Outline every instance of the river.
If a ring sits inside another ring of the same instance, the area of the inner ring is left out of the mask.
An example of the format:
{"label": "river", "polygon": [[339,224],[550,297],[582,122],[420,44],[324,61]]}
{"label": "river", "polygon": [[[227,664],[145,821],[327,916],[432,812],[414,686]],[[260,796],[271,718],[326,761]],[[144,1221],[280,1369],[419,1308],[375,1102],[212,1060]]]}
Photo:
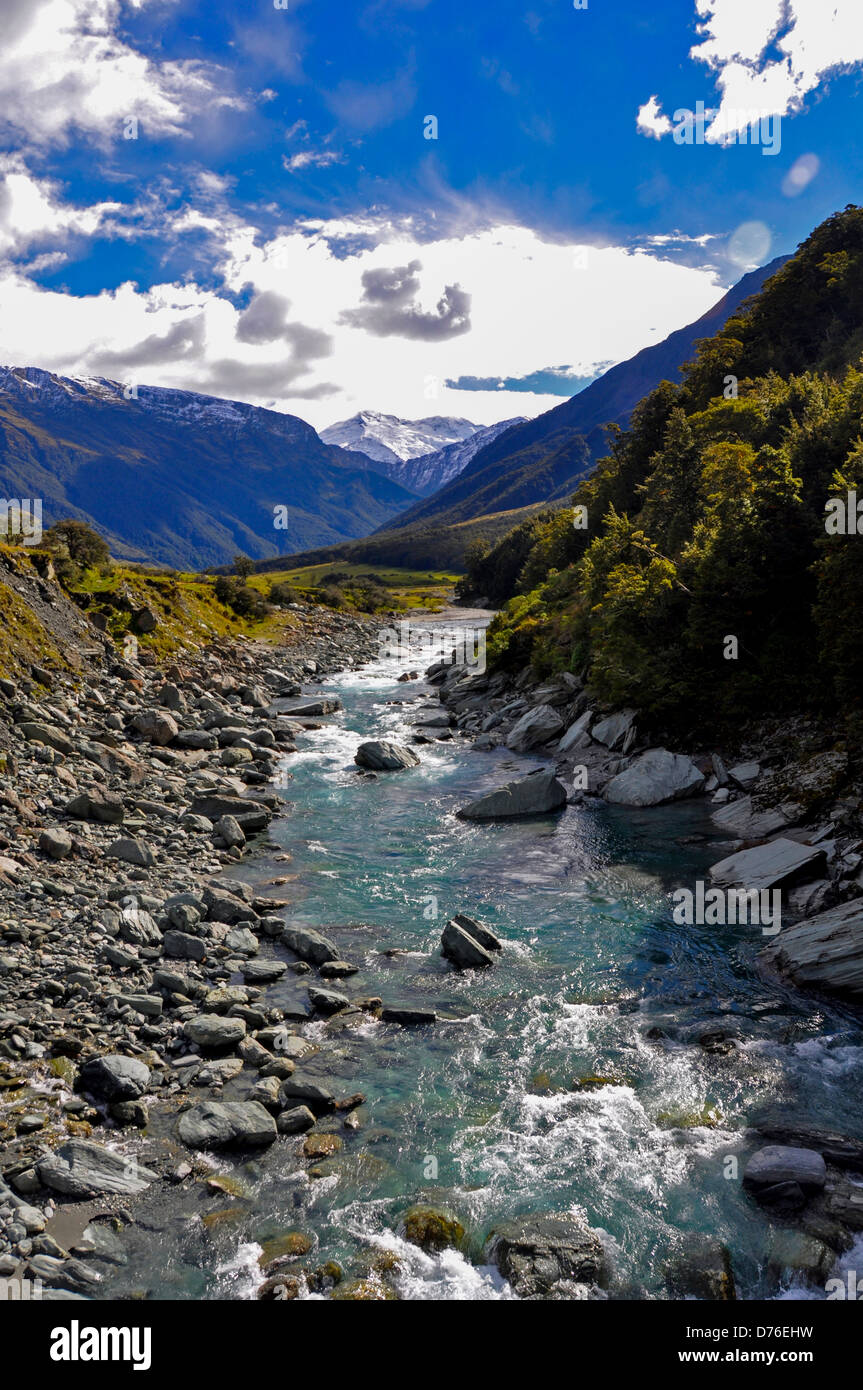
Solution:
{"label": "river", "polygon": [[[412,723],[426,716],[437,695],[425,682],[397,683],[398,664],[386,662],[328,680],[319,691],[340,697],[344,710],[299,738],[282,790],[290,812],[270,828],[290,862],[271,856],[243,870],[258,882],[283,873],[290,920],[322,930],[360,971],[338,989],[435,1010],[445,1018],[434,1027],[404,1028],[368,1018],[349,1029],[314,1021],[302,1026],[307,1037],[326,1044],[302,1069],[366,1097],[355,1132],[331,1120],[345,1146],[312,1177],[285,1156],[285,1140],[238,1169],[243,1188],[234,1219],[204,1227],[202,1202],[178,1195],[125,1235],[130,1261],[106,1279],[106,1297],[144,1287],[155,1297],[254,1297],[262,1243],[291,1228],[314,1236],[313,1264],[334,1258],[350,1269],[388,1249],[402,1260],[396,1286],[404,1299],[499,1299],[512,1295],[482,1254],[486,1233],[503,1217],[542,1211],[582,1211],[610,1251],[618,1294],[638,1298],[666,1296],[662,1268],[695,1235],[717,1237],[730,1248],[739,1298],[811,1296],[789,1276],[778,1287],[765,1268],[772,1225],[740,1190],[747,1124],[769,1115],[860,1134],[863,1035],[854,1016],[762,980],[753,963],[764,940],[752,928],[679,926],[671,920],[670,889],[694,883],[723,852],[700,802],[632,813],[593,800],[553,818],[491,825],[462,822],[453,813],[465,801],[541,764],[503,749],[480,753],[460,738],[420,747],[421,767],[372,779],[358,777],[352,758],[361,739],[382,736],[409,743]],[[488,971],[457,973],[440,957],[440,933],[448,917],[458,910],[479,917],[505,940],[503,957]],[[415,1201],[454,1211],[467,1233],[464,1251],[427,1256],[396,1234],[401,1213]],[[307,981],[290,973],[266,993],[270,1004],[298,1005]],[[728,1052],[707,1050],[697,1041],[709,1024],[737,1042]]]}

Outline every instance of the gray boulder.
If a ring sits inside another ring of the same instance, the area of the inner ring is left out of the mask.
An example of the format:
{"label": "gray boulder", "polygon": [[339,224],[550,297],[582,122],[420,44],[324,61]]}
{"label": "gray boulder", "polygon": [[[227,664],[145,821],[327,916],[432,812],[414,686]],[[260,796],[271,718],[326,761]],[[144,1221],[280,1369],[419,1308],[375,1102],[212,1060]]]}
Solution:
{"label": "gray boulder", "polygon": [[769,970],[777,972],[799,987],[820,990],[857,1000],[863,999],[863,899],[856,898],[791,926],[786,926],[776,938],[759,956],[759,963]]}
{"label": "gray boulder", "polygon": [[745,796],[722,807],[713,813],[712,818],[717,827],[730,835],[744,839],[763,839],[786,827],[789,822],[782,810],[754,810],[751,796]]}
{"label": "gray boulder", "polygon": [[106,857],[120,860],[138,867],[150,868],[154,866],[156,861],[153,852],[139,840],[128,838],[120,838],[113,842],[105,851]]}
{"label": "gray boulder", "polygon": [[163,949],[165,956],[171,959],[201,961],[206,957],[206,944],[203,939],[177,930],[169,930],[164,933],[163,944]]}
{"label": "gray boulder", "polygon": [[660,748],[649,750],[636,759],[630,766],[612,778],[604,790],[605,798],[612,803],[640,807],[657,806],[696,794],[704,788],[705,777],[688,757]]}
{"label": "gray boulder", "polygon": [[443,956],[459,969],[472,968],[483,968],[493,964],[493,957],[485,947],[454,920],[449,920],[446,925],[441,936],[441,948]]}
{"label": "gray boulder", "polygon": [[247,1147],[267,1145],[276,1139],[277,1131],[274,1119],[258,1101],[243,1102],[204,1102],[193,1106],[180,1116],[177,1129],[180,1140],[191,1149],[221,1149],[231,1147]]}
{"label": "gray boulder", "polygon": [[288,1135],[306,1132],[316,1124],[315,1116],[307,1106],[299,1105],[287,1110],[283,1110],[277,1117],[277,1128],[279,1133]]}
{"label": "gray boulder", "polygon": [[326,962],[339,959],[339,952],[335,945],[321,934],[310,928],[292,927],[286,925],[282,934],[283,943],[302,960],[314,965],[320,965]]}
{"label": "gray boulder", "polygon": [[543,704],[529,710],[521,717],[505,737],[505,745],[515,752],[526,752],[533,748],[547,743],[560,734],[565,726],[557,711],[548,704]]}
{"label": "gray boulder", "polygon": [[160,709],[141,712],[132,718],[131,725],[138,732],[149,742],[158,746],[165,746],[175,738],[179,732],[179,728],[173,717],[164,710]]}
{"label": "gray boulder", "polygon": [[242,1018],[224,1016],[216,1014],[202,1014],[189,1019],[184,1026],[184,1032],[187,1038],[206,1050],[220,1050],[232,1048],[246,1036],[246,1025]]}
{"label": "gray boulder", "polygon": [[456,813],[460,818],[479,821],[490,820],[503,820],[547,814],[563,809],[567,799],[566,789],[550,770],[541,769],[523,778],[509,783],[460,808]]}
{"label": "gray boulder", "polygon": [[795,1183],[806,1193],[818,1192],[825,1187],[827,1172],[823,1156],[815,1150],[777,1145],[771,1145],[758,1150],[749,1160],[744,1171],[743,1184],[746,1189],[759,1189],[772,1187],[778,1184]]}
{"label": "gray boulder", "polygon": [[59,829],[50,829],[42,832],[39,838],[39,848],[49,858],[56,861],[67,858],[72,853],[73,843],[71,837],[67,832]]}
{"label": "gray boulder", "polygon": [[612,750],[622,748],[634,726],[634,722],[638,713],[632,709],[625,709],[595,723],[591,731],[591,738]]}
{"label": "gray boulder", "polygon": [[478,921],[462,913],[456,913],[452,920],[488,951],[501,951],[504,943],[493,932]]}
{"label": "gray boulder", "polygon": [[709,875],[718,886],[742,886],[749,890],[780,888],[800,878],[813,875],[827,861],[824,848],[810,846],[785,838],[777,838],[769,843],[735,853],[711,866]]}
{"label": "gray boulder", "polygon": [[133,1196],[145,1190],[159,1175],[142,1166],[134,1159],[120,1154],[88,1140],[73,1139],[37,1163],[36,1170],[42,1184],[52,1190],[77,1200],[86,1200],[93,1197],[109,1195]]}
{"label": "gray boulder", "polygon": [[81,1088],[100,1099],[110,1103],[137,1099],[147,1091],[150,1080],[149,1068],[138,1059],[118,1054],[92,1058],[81,1069],[79,1076]]}
{"label": "gray boulder", "polygon": [[606,1260],[599,1236],[579,1218],[569,1214],[518,1218],[498,1225],[492,1232],[487,1243],[487,1257],[507,1280],[520,1298],[539,1299],[547,1297],[557,1283],[564,1280],[588,1286],[605,1284],[606,1276]]}
{"label": "gray boulder", "polygon": [[119,824],[123,821],[125,812],[122,798],[116,793],[100,789],[91,789],[80,794],[68,802],[64,809],[66,814],[78,819],[91,820],[108,824]]}
{"label": "gray boulder", "polygon": [[214,827],[216,834],[220,836],[227,847],[242,847],[246,842],[246,837],[244,832],[234,816],[226,815],[221,817]]}
{"label": "gray boulder", "polygon": [[411,750],[388,740],[373,740],[362,743],[356,751],[354,761],[358,766],[377,771],[389,771],[400,770],[419,765],[421,759]]}
{"label": "gray boulder", "polygon": [[559,741],[556,752],[564,753],[591,741],[589,734],[590,726],[595,716],[593,711],[588,709],[583,712],[567,729]]}

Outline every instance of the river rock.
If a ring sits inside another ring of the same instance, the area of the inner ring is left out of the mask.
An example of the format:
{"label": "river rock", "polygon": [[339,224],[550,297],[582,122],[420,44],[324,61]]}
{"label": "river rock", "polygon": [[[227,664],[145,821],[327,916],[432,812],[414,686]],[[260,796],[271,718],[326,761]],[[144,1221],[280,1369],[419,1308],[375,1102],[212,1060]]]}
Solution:
{"label": "river rock", "polygon": [[246,836],[235,816],[226,815],[221,817],[214,827],[216,834],[220,836],[226,846],[230,848],[235,846],[242,847],[246,842]]}
{"label": "river rock", "polygon": [[134,1158],[124,1156],[96,1143],[81,1139],[73,1139],[35,1164],[40,1181],[52,1190],[79,1201],[111,1194],[130,1196],[143,1192],[158,1175],[139,1164]]}
{"label": "river rock", "polygon": [[241,1018],[224,1016],[216,1014],[202,1014],[189,1019],[184,1026],[184,1034],[191,1040],[203,1048],[212,1050],[232,1048],[246,1036],[246,1024]]}
{"label": "river rock", "polygon": [[308,996],[312,1007],[318,1012],[329,1016],[349,1006],[349,1001],[348,997],[336,991],[315,986],[308,986]]}
{"label": "river rock", "polygon": [[124,818],[124,805],[120,795],[100,788],[85,791],[68,802],[64,809],[66,814],[74,818],[88,820],[109,824],[120,824]]}
{"label": "river rock", "polygon": [[72,853],[73,843],[71,837],[67,832],[59,829],[50,829],[42,832],[39,838],[39,848],[49,858],[56,861],[67,858]]}
{"label": "river rock", "polygon": [[152,744],[159,746],[165,746],[175,738],[179,732],[179,728],[172,716],[163,709],[142,711],[131,719],[131,726]]}
{"label": "river rock", "polygon": [[826,1164],[821,1154],[815,1150],[777,1145],[771,1145],[758,1150],[749,1160],[744,1171],[743,1188],[757,1192],[785,1183],[796,1183],[804,1193],[812,1194],[824,1188],[826,1180]]}
{"label": "river rock", "polygon": [[458,913],[453,916],[452,920],[488,951],[501,951],[504,943],[493,932],[478,921],[462,913]]}
{"label": "river rock", "polygon": [[638,713],[632,709],[624,709],[596,723],[591,730],[591,738],[596,741],[613,750],[622,748],[634,726],[634,722]]}
{"label": "river rock", "polygon": [[473,820],[502,820],[542,815],[561,810],[566,805],[567,795],[565,788],[549,769],[541,769],[523,778],[509,783],[467,804],[456,812],[459,818]]}
{"label": "river rock", "polygon": [[736,1293],[729,1250],[723,1243],[710,1237],[685,1235],[687,1248],[667,1262],[665,1275],[671,1297],[677,1300],[696,1299],[700,1301],[735,1301]]}
{"label": "river rock", "polygon": [[147,1091],[150,1081],[150,1073],[148,1067],[138,1059],[120,1054],[112,1054],[92,1059],[84,1064],[78,1077],[81,1088],[97,1098],[110,1103],[137,1099]]}
{"label": "river rock", "polygon": [[300,959],[316,965],[339,959],[339,952],[335,945],[321,934],[310,928],[293,927],[286,925],[282,934],[282,940]]}
{"label": "river rock", "polygon": [[229,1147],[262,1146],[273,1142],[278,1135],[274,1119],[259,1102],[207,1102],[193,1105],[180,1116],[177,1129],[180,1140],[189,1147],[195,1149],[220,1149]]}
{"label": "river rock", "polygon": [[260,984],[271,983],[279,979],[284,975],[288,968],[286,963],[272,958],[262,958],[243,962],[241,972],[245,981],[250,984]]}
{"label": "river rock", "polygon": [[74,747],[71,739],[61,730],[53,726],[35,722],[24,722],[16,727],[26,740],[41,743],[67,756],[73,753]]}
{"label": "river rock", "polygon": [[557,745],[557,753],[566,753],[581,745],[590,742],[589,729],[595,716],[593,711],[589,709],[583,712],[566,730]]}
{"label": "river rock", "polygon": [[493,958],[488,950],[454,920],[449,920],[446,925],[441,936],[441,952],[458,969],[473,968],[483,968],[493,964]]}
{"label": "river rock", "polygon": [[277,1118],[277,1128],[279,1133],[288,1135],[306,1132],[312,1128],[316,1122],[315,1116],[307,1106],[299,1105],[281,1112]]}
{"label": "river rock", "polygon": [[358,766],[377,771],[389,771],[400,770],[419,765],[420,759],[413,751],[403,746],[387,740],[371,740],[360,745],[356,752],[354,760]]}
{"label": "river rock", "polygon": [[640,807],[657,806],[697,794],[704,788],[705,777],[688,757],[661,748],[646,751],[628,767],[611,779],[605,789],[604,796],[611,803]]}
{"label": "river rock", "polygon": [[175,930],[169,930],[164,933],[163,944],[163,949],[165,956],[171,959],[200,961],[204,960],[206,953],[206,942],[202,939],[193,935]]}
{"label": "river rock", "polygon": [[113,842],[105,851],[106,857],[120,860],[138,867],[149,868],[154,866],[156,861],[153,852],[139,840],[128,838],[120,838]]}
{"label": "river rock", "polygon": [[779,838],[766,844],[734,853],[710,867],[710,876],[718,886],[740,886],[750,890],[762,890],[782,887],[802,877],[814,874],[826,861],[825,848],[813,847],[785,838]]}
{"label": "river rock", "polygon": [[533,1299],[546,1297],[558,1282],[564,1280],[586,1285],[603,1285],[606,1277],[606,1261],[599,1236],[578,1217],[568,1214],[517,1218],[500,1224],[491,1233],[487,1243],[487,1257],[510,1283],[519,1298]]}
{"label": "river rock", "polygon": [[722,807],[712,814],[713,823],[721,830],[741,839],[764,839],[789,825],[788,817],[780,810],[755,810],[751,796],[745,796]]}
{"label": "river rock", "polygon": [[799,987],[817,989],[858,1000],[863,997],[863,899],[857,898],[790,926],[786,926],[776,938],[758,957],[761,965],[782,975]]}
{"label": "river rock", "polygon": [[521,717],[505,737],[505,745],[515,752],[526,752],[533,748],[549,742],[560,734],[564,727],[561,717],[550,705],[544,704],[532,708]]}

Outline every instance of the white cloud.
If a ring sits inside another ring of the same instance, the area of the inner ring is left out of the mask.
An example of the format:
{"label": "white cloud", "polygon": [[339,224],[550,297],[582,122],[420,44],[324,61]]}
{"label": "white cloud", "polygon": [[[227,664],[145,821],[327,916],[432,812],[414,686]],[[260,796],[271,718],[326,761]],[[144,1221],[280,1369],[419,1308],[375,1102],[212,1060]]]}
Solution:
{"label": "white cloud", "polygon": [[[533,414],[559,403],[560,397],[511,391],[457,391],[444,385],[448,378],[523,378],[553,363],[577,364],[586,375],[593,364],[619,361],[702,314],[723,292],[711,271],[684,266],[651,251],[546,242],[531,229],[501,224],[465,235],[421,240],[411,226],[367,219],[306,223],[265,241],[255,227],[224,223],[215,259],[230,293],[263,298],[253,316],[223,296],[190,283],[157,285],[144,292],[130,284],[86,298],[42,289],[9,268],[0,282],[0,315],[5,325],[4,358],[13,364],[45,366],[72,375],[96,374],[235,397],[300,415],[319,428],[366,407],[410,418],[450,413],[486,423],[518,414]],[[458,283],[471,298],[469,331],[445,339],[374,335],[347,312],[361,303],[372,273],[414,264],[412,298],[418,313],[434,314],[446,286]],[[279,332],[262,332],[271,318]]]}
{"label": "white cloud", "polygon": [[77,208],[63,202],[55,183],[35,178],[20,159],[13,156],[0,156],[0,256],[20,255],[36,244],[50,240],[64,242],[74,235],[91,236],[122,206],[118,203],[105,202],[84,208]]}
{"label": "white cloud", "polygon": [[[691,49],[690,57],[705,64],[714,75],[720,101],[704,138],[713,144],[744,128],[753,115],[785,117],[800,110],[807,95],[816,89],[828,74],[850,70],[863,64],[863,25],[859,0],[695,0],[700,42]],[[660,138],[671,131],[672,125],[655,96],[638,111],[637,126],[642,133]]]}
{"label": "white cloud", "polygon": [[282,161],[284,167],[292,173],[307,167],[325,167],[342,161],[342,157],[336,152],[327,150],[321,151],[315,151],[310,149],[301,151],[291,156],[283,156]]}
{"label": "white cloud", "polygon": [[661,112],[657,95],[652,95],[647,103],[640,108],[637,114],[636,124],[638,129],[644,134],[659,139],[665,134],[671,133],[672,124],[669,118]]}
{"label": "white cloud", "polygon": [[73,129],[101,138],[122,138],[124,122],[135,116],[147,134],[184,134],[189,114],[209,108],[215,103],[240,105],[236,98],[220,95],[215,86],[220,70],[196,61],[155,63],[116,36],[121,0],[3,0],[4,37],[0,52],[0,123],[26,145],[64,144]]}

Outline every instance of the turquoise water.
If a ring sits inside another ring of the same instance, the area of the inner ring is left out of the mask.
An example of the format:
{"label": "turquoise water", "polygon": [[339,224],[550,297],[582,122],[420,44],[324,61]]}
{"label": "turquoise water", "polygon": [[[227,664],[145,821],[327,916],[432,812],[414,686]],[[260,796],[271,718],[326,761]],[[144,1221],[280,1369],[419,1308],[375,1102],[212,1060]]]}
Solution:
{"label": "turquoise water", "polygon": [[[633,814],[593,802],[548,820],[481,826],[459,821],[453,811],[467,799],[539,764],[504,750],[477,752],[461,740],[420,747],[421,767],[371,780],[357,777],[352,754],[365,736],[409,738],[411,722],[428,716],[429,687],[396,683],[394,665],[332,679],[321,690],[341,696],[345,710],[301,738],[282,792],[292,807],[273,832],[292,858],[254,871],[289,874],[290,919],[323,930],[361,971],[337,989],[435,1009],[448,1019],[433,1028],[406,1029],[370,1020],[342,1032],[314,1022],[302,1031],[327,1045],[304,1066],[343,1093],[365,1093],[356,1133],[333,1121],[345,1148],[314,1180],[291,1160],[299,1141],[283,1141],[242,1169],[250,1196],[241,1221],[215,1233],[200,1228],[203,1208],[154,1223],[157,1235],[129,1237],[137,1249],[118,1281],[135,1285],[159,1257],[150,1286],[156,1296],[252,1297],[260,1241],[292,1228],[315,1236],[312,1264],[334,1256],[350,1269],[381,1249],[396,1249],[405,1261],[399,1292],[411,1298],[500,1298],[508,1291],[482,1262],[482,1240],[500,1217],[543,1210],[580,1210],[605,1236],[619,1284],[633,1297],[663,1296],[662,1264],[690,1233],[705,1233],[728,1242],[741,1296],[765,1296],[764,1257],[772,1227],[725,1173],[751,1151],[742,1132],[754,1117],[770,1114],[858,1133],[863,1037],[853,1015],[806,1000],[759,978],[752,963],[764,940],[752,928],[679,927],[672,922],[668,891],[692,884],[721,853],[703,807],[694,803]],[[457,974],[439,956],[440,931],[456,910],[479,916],[507,943],[492,970]],[[450,1206],[468,1231],[466,1253],[427,1257],[397,1237],[399,1215],[415,1200]],[[691,1036],[706,1024],[718,1024],[742,1044],[726,1057],[705,1052]],[[304,1000],[304,980],[291,974],[267,993],[272,1004]],[[713,1126],[686,1124],[707,1111]]]}

